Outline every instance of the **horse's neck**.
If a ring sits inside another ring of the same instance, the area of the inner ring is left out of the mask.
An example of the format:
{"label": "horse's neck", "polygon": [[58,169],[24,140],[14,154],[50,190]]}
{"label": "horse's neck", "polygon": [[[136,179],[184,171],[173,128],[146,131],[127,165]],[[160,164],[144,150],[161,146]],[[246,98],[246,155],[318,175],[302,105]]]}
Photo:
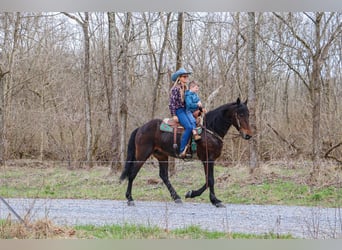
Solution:
{"label": "horse's neck", "polygon": [[205,124],[206,124],[206,128],[214,132],[220,136],[220,137],[224,138],[224,137],[227,133],[229,129],[232,124],[230,120],[227,120],[222,117],[224,116],[216,116],[214,117],[209,117],[210,119],[209,118]]}

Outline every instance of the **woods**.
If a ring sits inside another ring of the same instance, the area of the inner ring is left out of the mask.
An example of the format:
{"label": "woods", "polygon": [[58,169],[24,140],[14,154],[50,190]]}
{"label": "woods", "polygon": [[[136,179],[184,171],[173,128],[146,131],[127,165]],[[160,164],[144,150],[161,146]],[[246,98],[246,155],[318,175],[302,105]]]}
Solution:
{"label": "woods", "polygon": [[[90,166],[95,163],[111,165],[113,171],[121,167],[124,159],[128,136],[132,130],[153,118],[169,117],[168,102],[170,83],[170,74],[176,70],[176,65],[182,65],[192,72],[191,77],[200,83],[200,94],[203,104],[212,109],[224,103],[235,101],[238,96],[243,100],[249,98],[248,105],[255,115],[255,140],[247,142],[236,137],[236,132],[232,130],[225,138],[225,147],[219,164],[228,165],[238,162],[263,161],[282,159],[298,159],[313,160],[312,176],[319,174],[321,160],[328,159],[342,163],[342,106],[340,102],[342,95],[341,59],[342,43],[342,13],[252,13],[219,13],[152,13],[21,13],[0,13],[0,159],[3,164],[6,160],[29,158],[67,162],[69,167]],[[255,69],[250,64],[252,57],[255,61]],[[255,39],[254,49],[250,39]]]}

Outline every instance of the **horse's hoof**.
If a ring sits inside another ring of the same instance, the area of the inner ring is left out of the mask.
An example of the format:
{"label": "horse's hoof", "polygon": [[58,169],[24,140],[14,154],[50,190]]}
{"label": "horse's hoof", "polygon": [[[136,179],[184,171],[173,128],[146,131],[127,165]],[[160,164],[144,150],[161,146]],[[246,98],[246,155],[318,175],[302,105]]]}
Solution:
{"label": "horse's hoof", "polygon": [[135,205],[134,201],[127,201],[127,205],[130,206],[135,206]]}
{"label": "horse's hoof", "polygon": [[191,195],[192,195],[192,191],[191,190],[187,192],[185,196],[185,198],[192,198]]}
{"label": "horse's hoof", "polygon": [[225,208],[226,206],[221,202],[217,203],[214,205],[218,208]]}
{"label": "horse's hoof", "polygon": [[179,198],[174,200],[176,204],[182,204],[183,203],[181,199]]}

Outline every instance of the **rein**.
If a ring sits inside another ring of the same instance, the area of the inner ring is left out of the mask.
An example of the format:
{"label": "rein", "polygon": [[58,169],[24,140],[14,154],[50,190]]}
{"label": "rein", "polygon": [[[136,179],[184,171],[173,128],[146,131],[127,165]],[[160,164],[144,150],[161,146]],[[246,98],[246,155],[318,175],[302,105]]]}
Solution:
{"label": "rein", "polygon": [[209,133],[217,138],[223,143],[223,138],[214,132],[210,130],[205,127],[204,126],[205,132],[209,132]]}
{"label": "rein", "polygon": [[[207,189],[209,185],[208,180],[209,173],[208,172],[209,167],[208,164],[209,164],[208,161],[208,145],[207,132],[208,132],[213,135],[215,136],[217,135],[213,132],[209,130],[204,126],[202,127],[204,127],[205,135],[206,141],[205,139],[206,149],[206,187]],[[203,118],[204,120],[205,114],[204,112]],[[222,140],[219,136],[218,138],[220,138],[222,142]]]}

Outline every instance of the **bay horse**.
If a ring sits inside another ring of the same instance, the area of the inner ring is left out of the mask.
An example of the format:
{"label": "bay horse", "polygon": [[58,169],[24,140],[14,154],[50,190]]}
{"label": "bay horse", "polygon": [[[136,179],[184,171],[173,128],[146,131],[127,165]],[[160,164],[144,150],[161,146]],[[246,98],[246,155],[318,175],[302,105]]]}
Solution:
{"label": "bay horse", "polygon": [[[241,137],[247,140],[251,138],[252,134],[249,123],[249,111],[247,107],[247,100],[242,103],[238,97],[236,102],[225,104],[207,113],[204,118],[201,139],[197,142],[197,153],[198,159],[202,161],[207,182],[202,187],[197,190],[191,190],[186,193],[185,198],[192,198],[201,195],[209,186],[210,194],[210,200],[213,205],[217,207],[224,207],[221,201],[215,196],[214,187],[214,174],[213,172],[215,160],[220,156],[223,145],[223,139],[232,125],[238,130]],[[179,157],[173,146],[173,133],[160,131],[161,119],[153,119],[140,127],[136,128],[131,134],[128,144],[125,166],[120,177],[120,182],[128,177],[128,182],[126,194],[127,202],[128,206],[134,206],[134,201],[132,195],[132,187],[134,179],[147,159],[152,155],[159,161],[159,175],[168,189],[173,200],[177,203],[182,203],[181,199],[169,181],[168,170],[168,156],[175,157]],[[177,140],[179,148],[180,133]]]}

